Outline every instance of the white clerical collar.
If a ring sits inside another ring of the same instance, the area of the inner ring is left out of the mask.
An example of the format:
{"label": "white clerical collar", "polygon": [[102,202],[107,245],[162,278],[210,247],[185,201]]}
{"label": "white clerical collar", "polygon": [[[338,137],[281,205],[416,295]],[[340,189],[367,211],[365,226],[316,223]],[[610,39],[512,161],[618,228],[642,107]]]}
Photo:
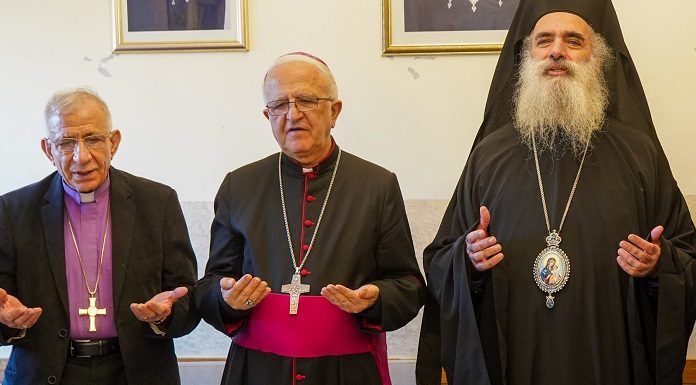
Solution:
{"label": "white clerical collar", "polygon": [[306,168],[304,166],[302,170],[304,174],[313,172],[314,171],[313,168]]}
{"label": "white clerical collar", "polygon": [[90,192],[88,193],[79,193],[80,201],[80,203],[90,203],[95,201],[95,192]]}

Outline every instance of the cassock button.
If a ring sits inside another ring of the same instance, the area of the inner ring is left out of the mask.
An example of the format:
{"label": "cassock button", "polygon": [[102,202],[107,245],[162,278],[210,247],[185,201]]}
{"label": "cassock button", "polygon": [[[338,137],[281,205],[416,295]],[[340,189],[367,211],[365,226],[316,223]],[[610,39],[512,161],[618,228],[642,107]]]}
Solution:
{"label": "cassock button", "polygon": [[306,201],[309,202],[311,202],[315,200],[317,198],[313,197],[315,196],[309,195],[306,197]]}
{"label": "cassock button", "polygon": [[303,268],[300,272],[301,276],[306,276],[311,274],[311,271],[307,269]]}
{"label": "cassock button", "polygon": [[315,173],[312,172],[312,173],[307,174],[307,177],[310,179],[315,179],[317,177]]}
{"label": "cassock button", "polygon": [[47,382],[50,384],[56,384],[57,382],[57,377],[55,376],[50,376],[47,378]]}
{"label": "cassock button", "polygon": [[304,225],[307,227],[313,226],[314,222],[308,219],[304,221]]}
{"label": "cassock button", "polygon": [[306,244],[302,246],[302,248],[304,251],[308,251],[310,247],[308,247],[310,246]]}
{"label": "cassock button", "polygon": [[297,374],[295,377],[295,378],[297,381],[301,381],[305,379],[307,377],[301,374]]}
{"label": "cassock button", "polygon": [[59,328],[58,334],[60,338],[64,338],[67,337],[68,333],[66,329],[61,328],[60,330]]}

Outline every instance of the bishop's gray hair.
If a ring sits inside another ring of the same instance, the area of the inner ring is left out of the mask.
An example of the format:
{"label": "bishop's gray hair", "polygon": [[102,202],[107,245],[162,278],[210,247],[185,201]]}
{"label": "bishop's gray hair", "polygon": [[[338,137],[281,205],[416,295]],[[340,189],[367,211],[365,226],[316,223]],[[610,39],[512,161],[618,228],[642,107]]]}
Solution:
{"label": "bishop's gray hair", "polygon": [[295,53],[286,54],[277,58],[267,71],[264,77],[263,83],[264,97],[265,99],[265,92],[268,76],[274,68],[283,64],[293,62],[301,62],[310,64],[318,70],[321,77],[327,87],[327,91],[332,99],[338,99],[338,88],[332,73],[326,64],[320,59],[312,55],[300,52],[293,52]]}
{"label": "bishop's gray hair", "polygon": [[51,96],[46,105],[44,111],[44,116],[48,135],[50,136],[60,129],[61,115],[66,112],[73,110],[86,100],[90,100],[96,102],[105,113],[109,131],[112,128],[110,111],[107,105],[95,91],[86,87],[77,87],[58,91]]}

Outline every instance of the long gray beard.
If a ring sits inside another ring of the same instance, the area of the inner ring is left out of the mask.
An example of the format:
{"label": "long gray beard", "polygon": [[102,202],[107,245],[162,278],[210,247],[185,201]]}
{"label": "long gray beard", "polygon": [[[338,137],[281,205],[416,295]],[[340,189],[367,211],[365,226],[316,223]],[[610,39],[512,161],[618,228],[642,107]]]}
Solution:
{"label": "long gray beard", "polygon": [[[531,57],[529,37],[525,42],[514,98],[515,103],[513,115],[514,123],[520,135],[522,142],[531,148],[533,137],[540,151],[547,151],[553,154],[570,149],[578,159],[584,152],[590,141],[593,133],[602,129],[605,119],[605,113],[608,103],[608,91],[603,74],[604,65],[612,55],[610,50],[599,35],[595,35],[593,54],[588,62],[575,62],[562,59],[555,62],[551,59],[535,60]],[[544,74],[546,68],[553,64],[567,66],[567,72],[565,76],[549,77]]]}

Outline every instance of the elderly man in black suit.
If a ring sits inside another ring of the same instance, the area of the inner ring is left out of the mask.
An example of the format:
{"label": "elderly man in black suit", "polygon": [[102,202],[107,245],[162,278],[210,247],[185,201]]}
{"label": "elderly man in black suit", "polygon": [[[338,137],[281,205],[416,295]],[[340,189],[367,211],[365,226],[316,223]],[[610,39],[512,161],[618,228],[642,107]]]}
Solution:
{"label": "elderly man in black suit", "polygon": [[45,115],[49,135],[41,141],[42,150],[58,170],[42,180],[0,197],[0,344],[12,344],[13,348],[5,373],[4,384],[111,384],[178,384],[180,380],[172,338],[189,333],[198,323],[188,290],[196,280],[196,262],[176,192],[167,186],[126,173],[109,166],[122,138],[120,132],[112,129],[109,108],[95,93],[85,88],[56,93],[48,102]]}

